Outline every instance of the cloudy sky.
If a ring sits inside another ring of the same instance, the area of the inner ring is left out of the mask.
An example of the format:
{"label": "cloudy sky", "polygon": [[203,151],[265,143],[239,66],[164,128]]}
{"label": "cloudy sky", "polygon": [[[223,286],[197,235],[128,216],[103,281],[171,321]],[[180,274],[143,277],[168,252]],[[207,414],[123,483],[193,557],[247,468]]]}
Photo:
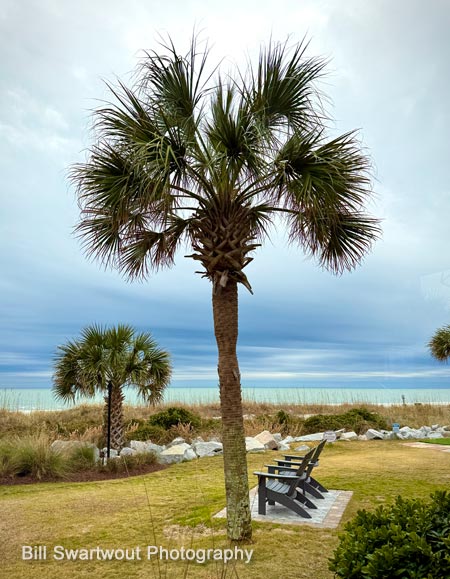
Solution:
{"label": "cloudy sky", "polygon": [[124,322],[152,332],[161,345],[172,351],[175,367],[173,385],[216,385],[216,351],[212,326],[210,285],[194,273],[195,264],[180,254],[175,267],[141,283],[128,283],[117,274],[87,260],[72,233],[79,211],[66,175],[69,165],[85,158],[84,150],[90,145],[90,112],[107,93],[103,81],[129,80],[142,50],[157,48],[158,35],[169,33],[184,53],[194,26],[212,45],[211,58],[227,67],[253,57],[268,39],[299,41],[305,36],[310,40],[308,55],[329,57],[328,76],[321,87],[331,99],[335,135],[357,127],[373,161],[376,197],[369,210],[383,219],[383,238],[355,272],[338,277],[322,271],[297,248],[289,247],[280,231],[257,254],[247,270],[255,296],[241,290],[239,352],[244,386],[255,386],[450,387],[450,370],[431,359],[425,345],[436,328],[450,321],[450,187],[449,183],[450,81],[448,64],[450,55],[450,4],[444,0],[370,0],[201,1],[113,0],[40,0],[0,1],[0,166],[1,170],[0,387],[45,387],[51,385],[52,359],[57,345],[74,336],[87,324]]}

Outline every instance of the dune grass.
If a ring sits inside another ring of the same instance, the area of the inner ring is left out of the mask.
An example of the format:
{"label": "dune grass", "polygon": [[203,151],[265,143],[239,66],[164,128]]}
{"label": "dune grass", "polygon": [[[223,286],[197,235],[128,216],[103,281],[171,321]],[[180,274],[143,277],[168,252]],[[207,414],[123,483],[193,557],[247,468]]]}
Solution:
{"label": "dune grass", "polygon": [[[0,438],[40,434],[45,433],[53,439],[59,438],[84,440],[98,444],[102,438],[103,405],[85,404],[57,411],[36,411],[25,413],[0,408]],[[302,423],[306,417],[317,414],[334,415],[347,413],[355,408],[361,408],[361,404],[324,405],[320,404],[277,404],[250,402],[244,402],[245,424],[246,435],[252,436],[264,429],[281,432],[295,436],[303,433]],[[370,412],[379,414],[386,422],[388,426],[397,423],[415,428],[425,425],[439,424],[447,426],[450,422],[450,405],[421,404],[386,406],[367,404],[363,407]],[[195,432],[195,436],[220,436],[220,406],[216,403],[197,405],[176,405],[194,412],[202,418],[201,425]],[[143,406],[124,406],[124,419],[131,437],[139,422],[147,419],[154,414],[174,404],[161,404],[153,407]],[[289,432],[285,431],[285,425],[277,423],[276,416],[280,411],[293,418],[289,427]],[[177,436],[189,437],[189,433],[184,427],[174,427],[167,435],[173,438]]]}
{"label": "dune grass", "polygon": [[36,435],[27,435],[10,439],[0,439],[0,476],[22,476],[29,475],[38,480],[47,477],[51,477],[64,478],[68,470],[68,465],[63,456],[53,450],[50,446],[49,438],[43,433]]}
{"label": "dune grass", "polygon": [[[281,568],[285,579],[304,578],[331,579],[332,575],[328,568],[328,560],[337,544],[338,530],[254,522],[254,543],[243,547],[255,550],[249,565],[240,562],[223,567],[221,562],[197,563],[153,561],[72,561],[58,562],[51,560],[30,562],[21,560],[21,545],[47,545],[50,553],[56,544],[69,548],[122,548],[151,545],[160,545],[167,548],[224,548],[229,546],[225,532],[225,520],[211,518],[225,505],[222,457],[212,457],[172,466],[168,469],[143,476],[89,483],[46,483],[0,487],[0,523],[2,572],[11,579],[42,577],[50,579],[64,579],[84,577],[117,578],[163,577],[169,579],[184,577],[214,578],[237,577],[256,579],[263,577],[277,577]],[[343,522],[347,521],[361,508],[373,509],[380,504],[391,502],[397,496],[426,498],[435,490],[447,488],[450,482],[450,456],[437,450],[406,447],[401,441],[370,441],[366,442],[343,442],[327,445],[321,459],[320,480],[330,488],[354,491],[353,497],[344,514]],[[251,472],[260,469],[278,453],[248,454],[251,487],[257,482]]]}

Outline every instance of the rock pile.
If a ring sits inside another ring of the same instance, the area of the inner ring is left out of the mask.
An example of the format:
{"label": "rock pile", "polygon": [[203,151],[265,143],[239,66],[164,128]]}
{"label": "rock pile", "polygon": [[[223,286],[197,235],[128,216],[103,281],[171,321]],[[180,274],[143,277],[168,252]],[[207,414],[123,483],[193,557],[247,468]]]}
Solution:
{"label": "rock pile", "polygon": [[363,435],[359,437],[361,440],[382,439],[399,439],[403,440],[418,439],[435,439],[442,438],[446,436],[450,436],[450,426],[441,426],[436,424],[431,426],[423,426],[418,429],[415,429],[408,426],[404,426],[395,431],[393,430],[390,431],[370,429]]}
{"label": "rock pile", "polygon": [[[168,444],[162,446],[149,441],[145,442],[133,440],[119,452],[114,449],[110,449],[110,457],[113,458],[153,452],[157,457],[158,462],[165,464],[177,463],[194,459],[213,456],[224,453],[222,443],[216,439],[206,441],[199,437],[195,439],[189,444],[183,438],[179,437]],[[406,426],[393,430],[384,430],[368,429],[365,434],[359,435],[352,431],[347,432],[343,429],[335,432],[337,440],[347,441],[360,440],[374,440],[399,439],[403,440],[418,439],[435,439],[450,436],[450,426],[441,426],[437,424],[430,426],[426,426],[416,429]],[[246,437],[245,441],[247,453],[262,452],[269,450],[291,450],[291,444],[299,442],[317,442],[324,438],[324,432],[315,433],[297,437],[287,436],[283,439],[280,433],[273,434],[266,430],[253,437]],[[77,446],[89,446],[95,449],[95,457],[99,459],[100,451],[94,444],[84,442],[55,440],[51,447],[61,452],[70,452]],[[292,449],[300,452],[310,449],[305,444]],[[106,447],[102,451],[102,455],[106,456]]]}

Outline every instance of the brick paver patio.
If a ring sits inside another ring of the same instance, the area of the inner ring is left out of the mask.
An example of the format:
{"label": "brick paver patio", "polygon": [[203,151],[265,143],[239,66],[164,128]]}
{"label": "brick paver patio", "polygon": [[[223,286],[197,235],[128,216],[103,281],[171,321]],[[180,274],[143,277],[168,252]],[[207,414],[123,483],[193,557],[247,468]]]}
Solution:
{"label": "brick paver patio", "polygon": [[[287,508],[281,505],[266,505],[266,515],[258,515],[258,505],[257,486],[250,490],[250,500],[252,519],[259,522],[267,522],[285,524],[296,524],[307,525],[319,528],[336,528],[340,521],[347,505],[351,498],[353,493],[351,491],[331,490],[327,493],[324,493],[324,499],[317,499],[309,496],[317,506],[317,509],[311,509],[303,506],[311,516],[311,519],[303,518]],[[226,508],[215,515],[215,517],[222,518],[226,518]]]}

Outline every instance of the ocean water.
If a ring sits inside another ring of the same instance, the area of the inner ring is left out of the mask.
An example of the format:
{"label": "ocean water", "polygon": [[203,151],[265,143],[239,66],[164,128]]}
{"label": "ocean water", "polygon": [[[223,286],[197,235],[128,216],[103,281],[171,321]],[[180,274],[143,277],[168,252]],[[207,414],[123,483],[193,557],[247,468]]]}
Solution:
{"label": "ocean water", "polygon": [[[258,388],[243,388],[243,396],[244,400],[255,402],[268,402],[280,404],[312,404],[316,403],[329,404],[356,403],[375,404],[412,404],[417,403],[450,404],[450,388],[436,389],[414,389],[346,388],[260,387]],[[0,408],[28,412],[34,410],[57,410],[67,408],[68,405],[56,400],[50,389],[24,389],[0,389]],[[219,393],[218,388],[200,387],[169,387],[165,393],[164,402],[194,404],[219,402]],[[127,404],[138,405],[143,404],[137,397],[133,390],[125,391],[125,400]],[[103,403],[103,398],[99,396],[93,399],[80,399],[78,403]]]}

